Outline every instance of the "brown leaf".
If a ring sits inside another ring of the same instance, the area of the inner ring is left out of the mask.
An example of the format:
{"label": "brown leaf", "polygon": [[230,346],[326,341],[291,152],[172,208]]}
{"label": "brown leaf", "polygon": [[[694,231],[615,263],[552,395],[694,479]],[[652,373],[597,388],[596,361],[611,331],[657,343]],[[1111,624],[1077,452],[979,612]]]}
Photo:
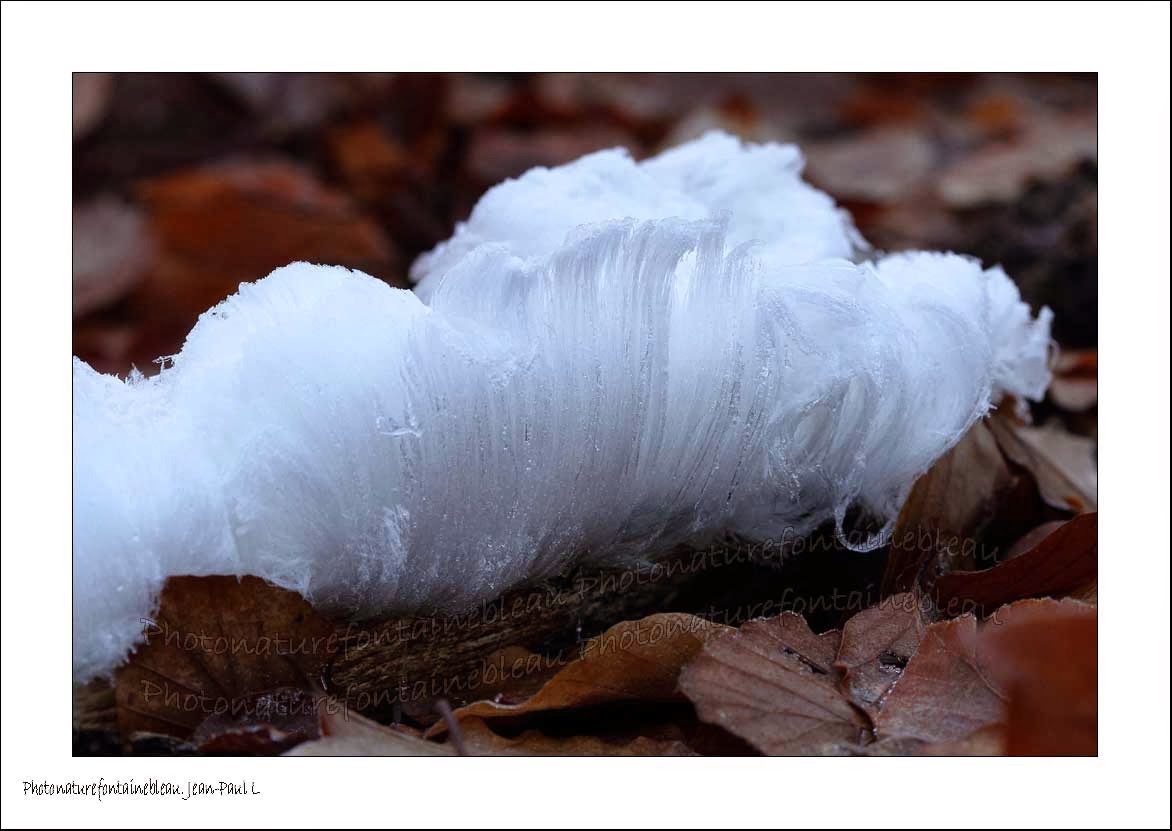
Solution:
{"label": "brown leaf", "polygon": [[680,687],[694,704],[701,719],[717,725],[742,738],[761,751],[773,755],[828,755],[852,752],[865,738],[867,726],[864,716],[854,708],[838,688],[833,663],[840,643],[837,631],[816,636],[800,616],[787,612],[775,618],[748,622],[738,630],[711,640],[681,675]]}
{"label": "brown leaf", "polygon": [[613,739],[591,736],[554,737],[546,735],[537,730],[528,730],[512,738],[496,734],[483,719],[469,718],[460,723],[463,745],[469,755],[497,756],[502,755],[533,756],[692,756],[697,755],[681,739],[663,739],[641,736]]}
{"label": "brown leaf", "polygon": [[1010,754],[1067,755],[1094,753],[1097,724],[1097,652],[1094,608],[1077,600],[1023,600],[999,609],[979,627],[972,615],[931,624],[921,644],[875,718],[876,734],[887,752],[942,754],[1006,752]]}
{"label": "brown leaf", "polygon": [[902,593],[885,599],[876,606],[858,613],[845,624],[835,666],[844,675],[843,684],[852,700],[873,717],[882,704],[883,699],[917,650],[926,625],[921,615],[920,598],[912,593]]}
{"label": "brown leaf", "polygon": [[963,739],[987,725],[998,723],[1003,717],[1005,692],[989,678],[977,655],[977,620],[971,614],[932,624],[927,628],[919,648],[894,686],[875,719],[876,735],[880,738],[916,739],[929,743],[948,742]]}
{"label": "brown leaf", "polygon": [[116,301],[136,286],[152,267],[156,247],[145,216],[140,209],[112,196],[103,196],[74,206],[72,220],[73,260],[72,278],[73,314],[76,318]]}
{"label": "brown leaf", "polygon": [[462,721],[459,746],[450,739],[442,742],[428,740],[404,727],[388,727],[353,713],[340,712],[328,713],[323,711],[321,722],[321,738],[298,745],[286,754],[300,756],[451,756],[455,755],[496,756],[684,756],[695,755],[680,739],[664,739],[641,736],[610,740],[593,736],[553,737],[534,730],[528,730],[512,737],[503,736],[493,731],[482,718],[469,718]]}
{"label": "brown leaf", "polygon": [[907,196],[924,182],[935,162],[935,151],[932,141],[923,131],[901,127],[882,127],[854,136],[808,147],[810,179],[839,199],[879,203],[895,202]]}
{"label": "brown leaf", "polygon": [[898,518],[892,533],[882,592],[884,596],[911,589],[938,566],[964,566],[971,556],[969,548],[979,530],[992,516],[998,495],[1012,484],[1013,478],[986,421],[977,422],[962,439],[916,482]]}
{"label": "brown leaf", "polygon": [[[127,372],[132,364],[150,372],[154,358],[177,353],[198,316],[236,291],[241,283],[261,279],[278,267],[297,261],[345,265],[387,280],[397,279],[397,254],[379,227],[362,213],[350,197],[323,185],[306,168],[287,162],[232,161],[184,171],[152,179],[139,186],[138,193],[147,214],[147,232],[158,248],[150,269],[127,299],[121,317],[110,321],[109,326],[124,326],[128,317],[134,325],[133,337],[120,354],[106,356],[96,367],[103,371]],[[81,351],[78,356],[88,360],[96,356]]]}
{"label": "brown leaf", "polygon": [[284,754],[290,756],[454,756],[458,753],[452,745],[429,741],[410,731],[381,725],[356,713],[347,711],[331,712],[322,707],[320,726],[321,738],[298,745]]}
{"label": "brown leaf", "polygon": [[145,641],[116,674],[116,696],[119,726],[124,735],[140,730],[170,734],[187,740],[206,719],[215,719],[209,735],[226,730],[229,724],[253,725],[265,722],[276,710],[260,694],[292,690],[319,693],[323,691],[322,675],[336,648],[334,625],[319,616],[299,594],[272,586],[256,577],[171,577],[163,588],[158,613],[144,624]]}
{"label": "brown leaf", "polygon": [[1020,602],[999,610],[982,629],[980,646],[984,663],[1008,695],[1006,752],[1011,755],[1095,755],[1097,751],[1097,618],[1095,608],[1077,601],[1036,600]]}
{"label": "brown leaf", "polygon": [[1069,433],[1054,422],[1040,428],[1023,425],[1008,417],[996,417],[988,420],[998,443],[1007,457],[1031,473],[1037,483],[1040,495],[1051,506],[1074,513],[1090,512],[1097,509],[1097,466],[1095,458],[1095,441]]}
{"label": "brown leaf", "polygon": [[955,572],[941,576],[932,587],[940,609],[970,610],[983,616],[1003,605],[1019,599],[1048,596],[1064,596],[1093,584],[1097,574],[1097,512],[1081,515],[1064,524],[1027,552],[985,570],[968,572]]}
{"label": "brown leaf", "polygon": [[952,208],[970,208],[981,204],[1014,201],[1030,182],[1058,179],[1070,172],[1079,161],[1097,159],[1097,122],[1092,111],[1061,118],[1049,118],[1036,123],[1016,140],[999,142],[960,159],[940,176],[937,186],[938,195]]}
{"label": "brown leaf", "polygon": [[[706,640],[728,628],[688,614],[656,614],[641,620],[619,623],[585,644],[579,657],[559,671],[529,699],[513,704],[490,700],[477,701],[453,711],[456,719],[520,716],[545,711],[588,707],[615,701],[671,701],[680,699],[677,683],[680,671],[700,650]],[[428,736],[442,735],[448,728],[441,720],[429,729]]]}

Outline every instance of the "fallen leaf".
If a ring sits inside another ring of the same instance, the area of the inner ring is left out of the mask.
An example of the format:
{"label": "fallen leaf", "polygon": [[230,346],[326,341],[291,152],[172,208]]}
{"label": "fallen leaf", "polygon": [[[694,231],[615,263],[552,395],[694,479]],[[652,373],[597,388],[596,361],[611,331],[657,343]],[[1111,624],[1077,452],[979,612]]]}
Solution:
{"label": "fallen leaf", "polygon": [[764,753],[772,755],[837,755],[852,752],[866,740],[867,720],[839,690],[833,666],[840,639],[838,632],[815,635],[800,616],[787,612],[773,619],[750,621],[737,630],[710,640],[680,676],[680,687],[695,706],[700,718],[739,736]]}
{"label": "fallen leaf", "polygon": [[[545,711],[588,707],[616,701],[671,701],[680,699],[677,683],[681,669],[698,654],[705,641],[729,628],[688,614],[656,614],[641,620],[619,623],[585,644],[579,657],[560,670],[530,698],[518,703],[506,703],[493,700],[478,701],[456,709],[453,714],[457,721],[472,717],[486,718],[520,716]],[[429,728],[428,737],[442,735],[448,728],[443,720]]]}
{"label": "fallen leaf", "polygon": [[917,739],[927,743],[958,741],[989,725],[1001,722],[1004,713],[1005,692],[989,678],[977,655],[977,619],[970,614],[950,620],[937,622],[927,627],[919,648],[888,695],[874,721],[877,738]]}
{"label": "fallen leaf", "polygon": [[697,755],[680,739],[660,739],[643,736],[613,740],[592,736],[555,737],[546,735],[537,730],[527,730],[514,737],[506,737],[495,733],[483,719],[469,718],[460,723],[463,745],[469,755],[497,756],[502,755],[531,756],[692,756]]}
{"label": "fallen leaf", "polygon": [[1039,493],[1047,504],[1065,511],[1080,513],[1095,511],[1097,507],[1097,466],[1095,458],[1096,443],[1090,439],[1070,433],[1057,424],[1052,422],[1042,427],[1033,427],[1021,424],[1011,418],[998,416],[989,420],[993,433],[1006,456],[1029,472],[1037,482]]}
{"label": "fallen leaf", "polygon": [[229,724],[250,725],[264,723],[272,709],[261,694],[293,690],[318,694],[324,691],[323,674],[336,649],[334,625],[318,615],[299,594],[275,587],[256,577],[170,577],[162,591],[158,612],[144,624],[144,641],[117,672],[115,688],[119,727],[123,734],[146,730],[188,739],[209,718],[221,733]]}
{"label": "fallen leaf", "polygon": [[456,749],[450,744],[429,741],[410,731],[385,726],[350,711],[331,712],[323,707],[320,718],[320,738],[297,745],[283,755],[290,756],[458,756]]}
{"label": "fallen leaf", "polygon": [[676,739],[659,739],[642,736],[612,740],[591,736],[554,737],[530,729],[510,738],[494,732],[482,718],[468,718],[460,723],[460,739],[458,744],[450,738],[443,742],[428,740],[407,728],[385,726],[357,714],[345,712],[327,712],[323,710],[320,729],[321,738],[298,745],[285,754],[295,756],[450,756],[461,755],[484,756],[683,756],[696,755],[683,741]]}
{"label": "fallen leaf", "polygon": [[74,206],[72,218],[72,305],[74,319],[113,302],[124,296],[139,283],[152,267],[156,245],[149,229],[147,220],[141,209],[115,197],[107,195]]}
{"label": "fallen leaf", "polygon": [[967,572],[954,572],[941,576],[932,587],[938,608],[970,611],[984,615],[1003,605],[1019,599],[1049,596],[1060,597],[1094,584],[1097,573],[1097,513],[1088,513],[1076,517],[1048,535],[1029,551],[984,570]]}
{"label": "fallen leaf", "polygon": [[201,753],[215,754],[258,755],[276,755],[296,745],[319,736],[318,707],[324,699],[297,688],[266,691],[243,701],[239,712],[226,711],[212,714],[197,726],[190,741]]}
{"label": "fallen leaf", "polygon": [[997,611],[982,629],[980,643],[983,663],[1006,691],[1009,701],[1006,717],[1006,750],[1009,755],[1097,755],[1097,615],[1094,607],[1072,600],[1021,601]]}
{"label": "fallen leaf", "polygon": [[1030,182],[1058,179],[1067,174],[1079,161],[1097,159],[1097,123],[1094,111],[1064,117],[1040,120],[1014,140],[995,143],[975,153],[963,157],[939,177],[936,191],[946,204],[954,208],[968,208],[986,203],[1014,201]]}
{"label": "fallen leaf", "polygon": [[1013,477],[989,428],[988,419],[975,424],[961,440],[915,483],[896,522],[890,541],[887,567],[881,593],[886,597],[912,588],[934,575],[936,569],[945,570],[972,564],[977,533],[992,516],[999,494],[1012,486]]}
{"label": "fallen leaf", "polygon": [[1086,755],[1095,753],[1097,724],[1097,653],[1095,608],[1077,600],[1022,600],[1000,608],[981,625],[972,614],[930,625],[918,650],[884,702],[874,722],[881,751],[926,754],[999,753],[1037,755]]}
{"label": "fallen leaf", "polygon": [[834,667],[843,673],[843,685],[854,702],[871,716],[877,713],[886,695],[915,653],[923,636],[926,624],[921,615],[921,598],[913,593],[902,593],[885,599],[875,606],[858,613],[845,624]]}
{"label": "fallen leaf", "polygon": [[879,203],[894,202],[906,197],[924,182],[935,164],[935,148],[929,137],[921,130],[898,127],[880,127],[852,137],[809,146],[807,151],[810,179],[839,199]]}
{"label": "fallen leaf", "polygon": [[233,161],[187,170],[146,181],[136,189],[147,218],[146,234],[155,241],[156,252],[150,268],[126,299],[122,315],[104,325],[125,328],[128,318],[133,325],[133,337],[118,355],[95,356],[75,346],[75,354],[88,361],[101,356],[100,370],[125,373],[133,366],[150,373],[155,357],[177,353],[198,316],[236,291],[241,283],[259,280],[278,267],[296,261],[345,265],[393,282],[398,276],[397,253],[377,224],[363,214],[349,196],[325,186],[304,167],[287,162]]}

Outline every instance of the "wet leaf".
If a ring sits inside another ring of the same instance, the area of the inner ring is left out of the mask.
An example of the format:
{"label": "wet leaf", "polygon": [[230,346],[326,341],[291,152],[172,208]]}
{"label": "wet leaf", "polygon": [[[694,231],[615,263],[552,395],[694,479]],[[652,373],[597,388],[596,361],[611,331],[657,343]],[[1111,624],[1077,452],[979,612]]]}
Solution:
{"label": "wet leaf", "polygon": [[747,622],[740,630],[712,639],[681,675],[680,687],[694,704],[701,719],[717,725],[742,738],[761,751],[771,755],[840,755],[858,748],[866,737],[867,721],[839,690],[833,665],[839,645],[839,632],[815,635],[800,616],[786,612],[776,618]]}

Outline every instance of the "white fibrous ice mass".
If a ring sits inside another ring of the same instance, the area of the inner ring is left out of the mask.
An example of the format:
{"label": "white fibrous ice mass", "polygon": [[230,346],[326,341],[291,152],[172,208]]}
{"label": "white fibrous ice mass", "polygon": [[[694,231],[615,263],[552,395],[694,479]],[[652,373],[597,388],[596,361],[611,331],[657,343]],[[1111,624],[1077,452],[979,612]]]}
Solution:
{"label": "white fibrous ice mass", "polygon": [[912,252],[875,258],[832,199],[801,181],[801,154],[790,145],[746,145],[714,133],[638,164],[622,150],[602,151],[557,169],[535,169],[488,192],[452,238],[415,262],[416,293],[337,267],[293,263],[250,285],[203,315],[172,362],[153,378],[104,376],[73,360],[74,677],[79,681],[109,674],[131,651],[168,575],[252,574],[301,593],[322,610],[354,615],[460,610],[522,582],[554,575],[582,562],[642,562],[676,545],[729,535],[764,541],[844,520],[849,510],[889,523],[913,482],[1003,396],[1039,399],[1048,384],[1049,310],[1033,317],[1007,274],[958,255]]}

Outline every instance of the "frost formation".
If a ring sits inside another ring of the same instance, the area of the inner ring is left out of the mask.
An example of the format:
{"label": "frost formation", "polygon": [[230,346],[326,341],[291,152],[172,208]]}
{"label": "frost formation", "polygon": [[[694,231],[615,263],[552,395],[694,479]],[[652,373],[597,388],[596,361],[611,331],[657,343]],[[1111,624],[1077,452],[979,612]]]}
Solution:
{"label": "frost formation", "polygon": [[302,593],[321,608],[355,614],[459,609],[523,581],[559,573],[573,561],[641,559],[673,544],[731,532],[757,540],[804,532],[857,506],[886,521],[895,516],[912,482],[1005,393],[1038,399],[1048,384],[1049,309],[1034,319],[1009,277],[961,256],[918,252],[857,261],[864,244],[832,199],[800,181],[801,156],[794,146],[746,145],[727,135],[713,134],[639,164],[620,149],[596,153],[557,169],[535,169],[488,192],[453,237],[415,263],[418,295],[338,267],[293,263],[250,285],[202,316],[171,365],[154,378],[104,376],[74,358],[74,677],[80,681],[111,672],[134,645],[168,575],[253,574]]}

